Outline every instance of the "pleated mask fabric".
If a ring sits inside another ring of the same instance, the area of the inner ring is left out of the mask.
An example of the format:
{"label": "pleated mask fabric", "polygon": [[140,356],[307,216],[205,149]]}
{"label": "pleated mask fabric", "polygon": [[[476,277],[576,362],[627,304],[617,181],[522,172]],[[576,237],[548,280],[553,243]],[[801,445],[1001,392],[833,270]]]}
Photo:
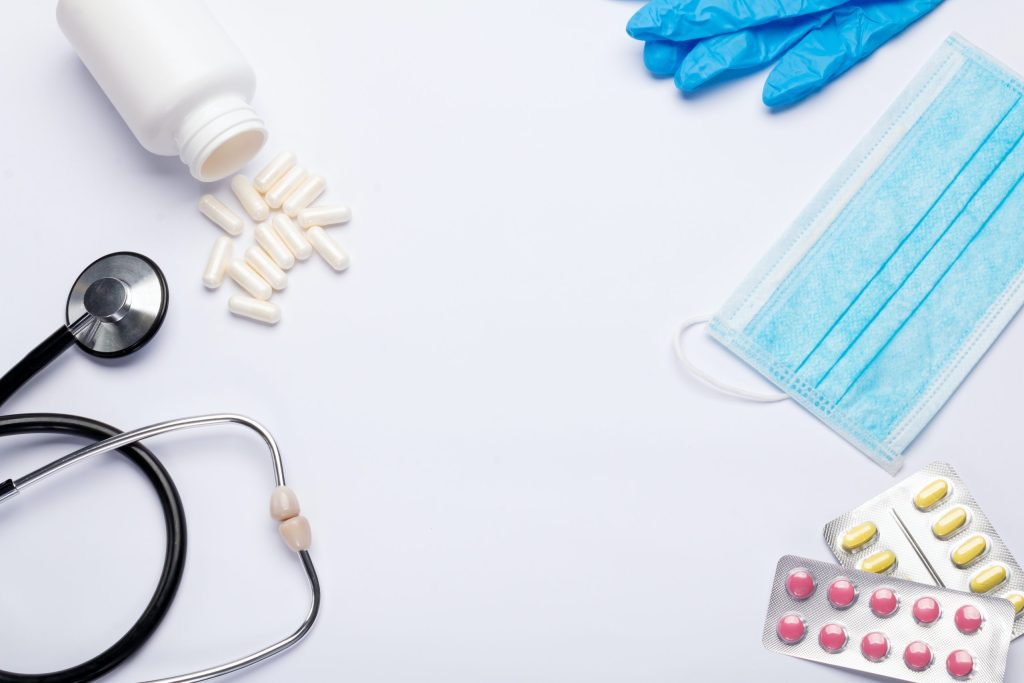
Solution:
{"label": "pleated mask fabric", "polygon": [[901,467],[905,449],[932,419],[1024,303],[1024,85],[1019,77],[958,36],[951,37],[710,323],[709,333],[892,474]]}

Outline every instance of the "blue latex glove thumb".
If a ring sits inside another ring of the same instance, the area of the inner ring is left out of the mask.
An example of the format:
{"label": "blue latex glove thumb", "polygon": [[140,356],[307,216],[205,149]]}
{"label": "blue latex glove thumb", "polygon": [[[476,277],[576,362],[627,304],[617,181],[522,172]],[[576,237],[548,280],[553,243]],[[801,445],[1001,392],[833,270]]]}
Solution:
{"label": "blue latex glove thumb", "polygon": [[679,42],[695,40],[737,31],[787,18],[816,13],[842,5],[850,0],[652,0],[635,14],[628,23],[627,32],[636,39],[647,41],[665,40]]}
{"label": "blue latex glove thumb", "polygon": [[675,75],[683,61],[694,45],[692,42],[680,43],[669,41],[647,41],[644,46],[643,57],[645,66],[653,76],[666,77]]}
{"label": "blue latex glove thumb", "polygon": [[875,2],[852,4],[836,9],[824,25],[812,31],[791,50],[785,54],[769,75],[763,90],[763,102],[770,107],[780,107],[793,104],[816,92],[870,55],[885,43],[940,4],[943,0],[879,0]]}

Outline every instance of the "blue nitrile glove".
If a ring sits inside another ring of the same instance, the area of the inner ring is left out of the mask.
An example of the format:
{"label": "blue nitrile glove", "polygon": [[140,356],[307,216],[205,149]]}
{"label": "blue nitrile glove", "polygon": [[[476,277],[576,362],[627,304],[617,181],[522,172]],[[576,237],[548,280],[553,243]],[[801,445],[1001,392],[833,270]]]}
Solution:
{"label": "blue nitrile glove", "polygon": [[653,0],[636,13],[627,27],[631,36],[645,41],[644,63],[655,76],[675,75],[676,87],[688,93],[727,75],[753,70],[780,59],[765,83],[763,98],[768,107],[792,105],[825,86],[939,4],[943,0]]}

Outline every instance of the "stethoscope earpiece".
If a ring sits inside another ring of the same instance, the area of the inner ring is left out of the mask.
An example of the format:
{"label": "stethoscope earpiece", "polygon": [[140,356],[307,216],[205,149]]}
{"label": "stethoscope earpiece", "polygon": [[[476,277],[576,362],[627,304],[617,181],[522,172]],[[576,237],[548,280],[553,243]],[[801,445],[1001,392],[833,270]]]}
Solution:
{"label": "stethoscope earpiece", "polygon": [[168,289],[165,277],[159,267],[149,258],[133,252],[117,252],[100,258],[87,267],[75,281],[68,298],[66,310],[67,326],[79,347],[91,355],[104,358],[114,358],[127,355],[139,349],[151,340],[161,326],[166,314],[168,299]]}

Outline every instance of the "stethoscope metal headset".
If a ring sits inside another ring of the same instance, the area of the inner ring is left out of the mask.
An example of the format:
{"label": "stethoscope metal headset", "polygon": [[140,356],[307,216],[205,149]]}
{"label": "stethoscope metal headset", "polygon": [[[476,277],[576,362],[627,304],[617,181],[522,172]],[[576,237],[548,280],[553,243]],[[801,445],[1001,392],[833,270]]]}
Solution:
{"label": "stethoscope metal headset", "polygon": [[[288,636],[246,656],[196,672],[154,680],[148,683],[193,683],[228,674],[274,656],[296,644],[309,632],[320,610],[320,586],[309,552],[310,536],[308,522],[299,514],[297,499],[286,486],[280,450],[272,434],[259,423],[240,415],[218,414],[171,420],[125,433],[86,417],[57,414],[0,415],[0,436],[33,433],[63,433],[82,437],[95,442],[19,478],[0,481],[0,504],[35,483],[98,454],[117,450],[140,468],[155,489],[164,512],[167,540],[164,565],[155,593],[140,618],[125,635],[105,651],[77,666],[53,673],[25,674],[0,671],[0,683],[86,683],[109,673],[146,643],[166,614],[176,594],[184,569],[187,539],[184,511],[175,485],[161,463],[140,442],[164,434],[186,429],[231,424],[257,432],[268,448],[276,484],[271,501],[271,514],[278,522],[286,544],[297,553],[310,587],[311,603],[302,624]],[[136,253],[118,252],[99,259],[86,268],[74,283],[66,305],[66,322],[0,379],[0,406],[49,363],[74,344],[95,357],[118,358],[142,348],[159,331],[167,311],[168,291],[165,277],[153,261]]]}

